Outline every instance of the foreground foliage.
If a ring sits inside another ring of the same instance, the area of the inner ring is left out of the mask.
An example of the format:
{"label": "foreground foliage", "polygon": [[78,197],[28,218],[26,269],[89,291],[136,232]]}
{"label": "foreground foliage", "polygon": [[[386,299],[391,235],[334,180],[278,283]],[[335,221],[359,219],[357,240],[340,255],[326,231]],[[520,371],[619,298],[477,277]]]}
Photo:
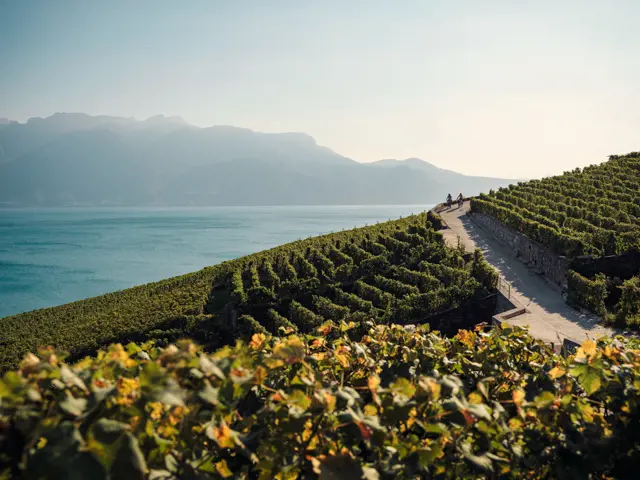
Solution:
{"label": "foreground foliage", "polygon": [[301,478],[319,474],[325,478],[413,478],[423,476],[450,478],[483,478],[490,476],[517,478],[545,478],[630,477],[640,462],[640,354],[637,343],[615,340],[588,341],[571,357],[563,358],[519,329],[463,331],[450,340],[421,329],[408,331],[398,326],[326,322],[311,334],[280,339],[254,333],[253,340],[209,354],[187,339],[162,349],[150,345],[116,345],[74,365],[67,365],[50,349],[26,357],[17,371],[7,372],[0,382],[0,468],[5,478],[21,475],[31,478]]}

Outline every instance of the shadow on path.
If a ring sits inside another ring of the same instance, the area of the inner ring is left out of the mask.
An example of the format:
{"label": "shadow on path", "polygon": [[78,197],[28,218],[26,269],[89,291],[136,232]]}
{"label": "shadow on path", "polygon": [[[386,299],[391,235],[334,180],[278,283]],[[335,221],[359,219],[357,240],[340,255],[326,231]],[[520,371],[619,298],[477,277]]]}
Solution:
{"label": "shadow on path", "polygon": [[466,213],[469,209],[466,203],[461,210],[456,207],[444,210],[440,213],[451,229],[445,236],[451,244],[455,244],[455,237],[458,235],[469,251],[479,247],[488,262],[498,269],[503,278],[511,284],[513,293],[521,304],[550,326],[565,336],[579,340],[585,337],[611,333],[610,329],[602,326],[600,318],[594,315],[584,314],[566,304],[558,288],[550,285],[538,274],[530,269],[516,257],[510,247],[502,245],[489,233],[476,224]]}

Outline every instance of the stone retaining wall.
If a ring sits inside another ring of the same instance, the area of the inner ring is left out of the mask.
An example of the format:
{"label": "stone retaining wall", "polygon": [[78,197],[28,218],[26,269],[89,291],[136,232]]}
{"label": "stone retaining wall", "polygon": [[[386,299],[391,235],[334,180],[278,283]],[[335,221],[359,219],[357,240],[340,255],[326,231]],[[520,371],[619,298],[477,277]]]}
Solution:
{"label": "stone retaining wall", "polygon": [[636,251],[630,251],[620,255],[598,257],[588,256],[579,256],[572,260],[571,264],[571,268],[587,278],[592,278],[598,273],[602,273],[609,277],[617,277],[623,279],[628,279],[640,273],[640,252]]}
{"label": "stone retaining wall", "polygon": [[482,213],[468,213],[473,221],[492,235],[501,244],[507,246],[513,251],[517,258],[540,274],[545,276],[549,282],[562,288],[566,288],[567,282],[567,274],[569,267],[569,262],[566,257],[557,255],[556,253],[532,240],[502,223],[493,217]]}
{"label": "stone retaining wall", "polygon": [[471,330],[480,323],[491,323],[492,317],[496,312],[497,306],[497,294],[494,293],[484,298],[471,302],[460,307],[451,309],[414,322],[416,324],[423,324],[428,323],[432,331],[436,330],[447,336],[454,336],[460,329]]}

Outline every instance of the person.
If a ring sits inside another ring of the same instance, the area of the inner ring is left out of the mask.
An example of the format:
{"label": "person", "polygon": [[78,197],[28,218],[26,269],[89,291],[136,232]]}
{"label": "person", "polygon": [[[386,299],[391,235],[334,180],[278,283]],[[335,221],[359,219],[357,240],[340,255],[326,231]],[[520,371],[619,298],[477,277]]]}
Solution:
{"label": "person", "polygon": [[447,196],[446,202],[448,207],[450,207],[452,203],[452,195],[449,193]]}
{"label": "person", "polygon": [[458,206],[461,207],[463,203],[464,198],[462,193],[460,193],[457,198]]}

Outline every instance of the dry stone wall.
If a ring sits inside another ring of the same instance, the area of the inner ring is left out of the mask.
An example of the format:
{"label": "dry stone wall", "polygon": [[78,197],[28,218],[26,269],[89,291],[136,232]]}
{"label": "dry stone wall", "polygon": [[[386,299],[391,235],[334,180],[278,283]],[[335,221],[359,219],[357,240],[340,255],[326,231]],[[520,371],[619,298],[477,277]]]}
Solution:
{"label": "dry stone wall", "polygon": [[506,226],[501,222],[493,217],[482,213],[469,213],[473,221],[491,234],[500,243],[510,248],[518,259],[546,278],[551,283],[563,288],[567,287],[567,273],[569,269],[569,262],[567,258],[558,254],[511,228]]}

